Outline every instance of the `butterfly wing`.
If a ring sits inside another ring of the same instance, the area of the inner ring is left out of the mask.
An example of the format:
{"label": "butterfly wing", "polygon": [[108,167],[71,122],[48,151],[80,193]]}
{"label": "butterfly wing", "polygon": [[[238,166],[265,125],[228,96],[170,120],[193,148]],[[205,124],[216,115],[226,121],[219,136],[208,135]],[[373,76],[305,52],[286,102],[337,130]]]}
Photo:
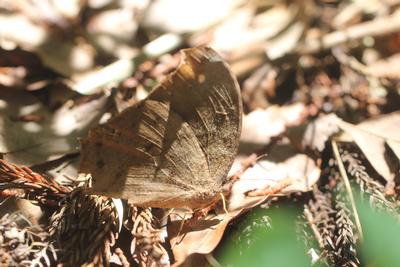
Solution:
{"label": "butterfly wing", "polygon": [[110,196],[125,198],[139,206],[197,208],[208,204],[220,190],[223,181],[233,161],[238,147],[241,125],[242,107],[238,83],[229,69],[216,52],[209,48],[204,47],[184,50],[183,61],[177,70],[152,91],[146,99],[127,109],[107,123],[92,130],[87,139],[82,141],[81,172],[92,174],[94,192]]}

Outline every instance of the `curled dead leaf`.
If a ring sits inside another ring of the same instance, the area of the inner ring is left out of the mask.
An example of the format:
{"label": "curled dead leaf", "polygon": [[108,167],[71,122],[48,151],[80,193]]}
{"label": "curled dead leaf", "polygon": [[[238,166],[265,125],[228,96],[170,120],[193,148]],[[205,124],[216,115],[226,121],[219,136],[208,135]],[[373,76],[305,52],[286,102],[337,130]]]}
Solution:
{"label": "curled dead leaf", "polygon": [[217,215],[209,215],[205,218],[196,222],[192,225],[188,225],[180,219],[170,222],[168,226],[168,233],[170,237],[172,249],[176,262],[173,266],[179,266],[189,255],[197,253],[202,254],[207,254],[213,251],[220,241],[228,224],[231,220],[239,215],[241,211],[235,211],[228,214],[222,212]]}

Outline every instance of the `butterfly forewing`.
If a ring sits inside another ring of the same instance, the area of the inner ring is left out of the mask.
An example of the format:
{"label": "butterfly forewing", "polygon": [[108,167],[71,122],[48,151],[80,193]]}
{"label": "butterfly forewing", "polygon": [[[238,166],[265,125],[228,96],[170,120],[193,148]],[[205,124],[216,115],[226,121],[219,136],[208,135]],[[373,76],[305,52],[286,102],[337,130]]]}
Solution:
{"label": "butterfly forewing", "polygon": [[235,78],[218,54],[210,48],[203,47],[184,50],[183,61],[176,71],[168,77],[142,101],[129,108],[105,124],[92,130],[87,139],[82,141],[81,172],[90,173],[93,178],[93,189],[95,193],[116,197],[126,198],[135,204],[141,206],[198,208],[208,204],[220,190],[224,179],[232,163],[237,151],[241,126],[242,107],[239,87]]}

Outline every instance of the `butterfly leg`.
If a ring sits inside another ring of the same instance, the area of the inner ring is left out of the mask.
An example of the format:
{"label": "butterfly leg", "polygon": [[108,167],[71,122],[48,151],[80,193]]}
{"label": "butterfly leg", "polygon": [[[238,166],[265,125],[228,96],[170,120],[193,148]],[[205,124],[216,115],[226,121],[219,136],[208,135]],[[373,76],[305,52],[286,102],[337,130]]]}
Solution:
{"label": "butterfly leg", "polygon": [[[177,236],[180,236],[181,233],[186,222],[187,222],[186,217],[187,214],[185,213],[181,221],[181,222],[178,232]],[[171,248],[173,248],[183,240],[186,234],[182,235],[182,236],[179,241],[176,239],[171,246]]]}

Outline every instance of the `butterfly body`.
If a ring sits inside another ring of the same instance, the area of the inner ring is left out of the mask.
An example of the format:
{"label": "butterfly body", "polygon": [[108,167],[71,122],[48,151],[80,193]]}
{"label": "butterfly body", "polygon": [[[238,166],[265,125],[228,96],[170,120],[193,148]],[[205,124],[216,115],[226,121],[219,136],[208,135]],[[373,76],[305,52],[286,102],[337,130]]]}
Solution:
{"label": "butterfly body", "polygon": [[219,192],[237,151],[241,126],[242,107],[239,87],[232,73],[216,52],[209,48],[204,47],[185,50],[183,62],[176,71],[150,93],[146,99],[127,109],[107,123],[92,130],[87,139],[82,140],[81,172],[90,173],[93,178],[93,189],[96,193],[115,197],[126,198],[138,206],[146,206],[166,208],[186,208],[195,209],[203,207],[214,201]]}

